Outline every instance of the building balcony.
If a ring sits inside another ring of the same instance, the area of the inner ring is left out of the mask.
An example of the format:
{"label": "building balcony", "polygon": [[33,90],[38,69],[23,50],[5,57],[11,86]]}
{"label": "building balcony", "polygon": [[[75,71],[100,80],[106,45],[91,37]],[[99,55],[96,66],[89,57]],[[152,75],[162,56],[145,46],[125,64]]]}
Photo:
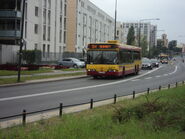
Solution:
{"label": "building balcony", "polygon": [[19,39],[21,36],[21,31],[10,30],[8,31],[1,31],[0,29],[0,40],[11,39]]}
{"label": "building balcony", "polygon": [[0,18],[21,18],[22,17],[22,13],[19,11],[5,10],[0,10]]}

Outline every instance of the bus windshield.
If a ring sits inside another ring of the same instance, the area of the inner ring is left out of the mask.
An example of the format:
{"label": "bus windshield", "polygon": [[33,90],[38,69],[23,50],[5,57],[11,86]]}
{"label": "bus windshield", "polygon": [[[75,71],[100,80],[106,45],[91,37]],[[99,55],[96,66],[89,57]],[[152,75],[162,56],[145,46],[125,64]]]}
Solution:
{"label": "bus windshield", "polygon": [[90,64],[118,64],[118,52],[116,51],[88,51],[87,56],[87,63]]}

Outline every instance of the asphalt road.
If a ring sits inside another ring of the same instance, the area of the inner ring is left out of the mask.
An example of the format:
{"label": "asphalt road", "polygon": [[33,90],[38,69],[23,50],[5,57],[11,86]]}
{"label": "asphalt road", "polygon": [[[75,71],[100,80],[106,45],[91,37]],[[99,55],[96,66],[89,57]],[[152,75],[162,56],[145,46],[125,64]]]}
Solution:
{"label": "asphalt road", "polygon": [[139,75],[135,76],[128,76],[124,78],[114,79],[94,79],[90,77],[86,78],[70,80],[67,80],[52,82],[33,84],[17,86],[7,87],[0,87],[0,117],[3,117],[21,113],[24,108],[29,112],[47,109],[49,108],[58,107],[61,102],[65,105],[81,103],[90,101],[90,99],[99,100],[112,97],[116,94],[119,96],[131,94],[135,89],[136,93],[146,91],[148,87],[152,89],[157,88],[161,85],[163,86],[172,83],[185,80],[185,63],[182,62],[182,58],[178,57],[176,61],[172,64],[161,65],[160,68],[156,68],[152,70],[147,70],[141,71]]}

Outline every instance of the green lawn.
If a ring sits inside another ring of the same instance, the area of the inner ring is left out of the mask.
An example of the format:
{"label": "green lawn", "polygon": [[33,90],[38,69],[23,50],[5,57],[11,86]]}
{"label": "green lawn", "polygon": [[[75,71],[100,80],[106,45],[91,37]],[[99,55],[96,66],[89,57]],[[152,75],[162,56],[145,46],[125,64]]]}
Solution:
{"label": "green lawn", "polygon": [[31,124],[27,124],[25,127],[21,126],[5,129],[0,130],[0,138],[5,139],[59,139],[184,139],[185,137],[185,86],[180,87],[168,90],[164,90],[153,94],[142,96],[133,100],[127,100],[114,104],[96,108],[92,110],[87,110],[83,112],[65,115],[61,118],[52,118],[48,120],[42,120]]}
{"label": "green lawn", "polygon": [[[40,73],[44,73],[53,72],[53,70],[51,69],[42,69],[42,68],[38,70],[26,71],[21,71],[21,74],[24,75],[30,75]],[[0,76],[4,76],[17,75],[17,71],[12,71],[4,70],[0,70]]]}
{"label": "green lawn", "polygon": [[[21,77],[21,82],[29,81],[30,80],[45,79],[53,78],[64,77],[76,76],[80,75],[84,75],[87,73],[82,72],[78,72],[76,73],[72,73],[64,74],[50,75],[35,76],[27,77]],[[7,78],[3,79],[0,79],[0,85],[7,84],[17,83],[17,78]]]}

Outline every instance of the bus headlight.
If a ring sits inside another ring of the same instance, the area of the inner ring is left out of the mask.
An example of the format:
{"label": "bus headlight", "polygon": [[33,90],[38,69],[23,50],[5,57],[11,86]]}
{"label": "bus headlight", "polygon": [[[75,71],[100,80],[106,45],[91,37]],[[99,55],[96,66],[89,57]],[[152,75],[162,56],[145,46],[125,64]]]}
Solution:
{"label": "bus headlight", "polygon": [[114,69],[109,69],[108,72],[118,72],[118,70]]}
{"label": "bus headlight", "polygon": [[88,69],[89,72],[97,71],[95,69]]}

